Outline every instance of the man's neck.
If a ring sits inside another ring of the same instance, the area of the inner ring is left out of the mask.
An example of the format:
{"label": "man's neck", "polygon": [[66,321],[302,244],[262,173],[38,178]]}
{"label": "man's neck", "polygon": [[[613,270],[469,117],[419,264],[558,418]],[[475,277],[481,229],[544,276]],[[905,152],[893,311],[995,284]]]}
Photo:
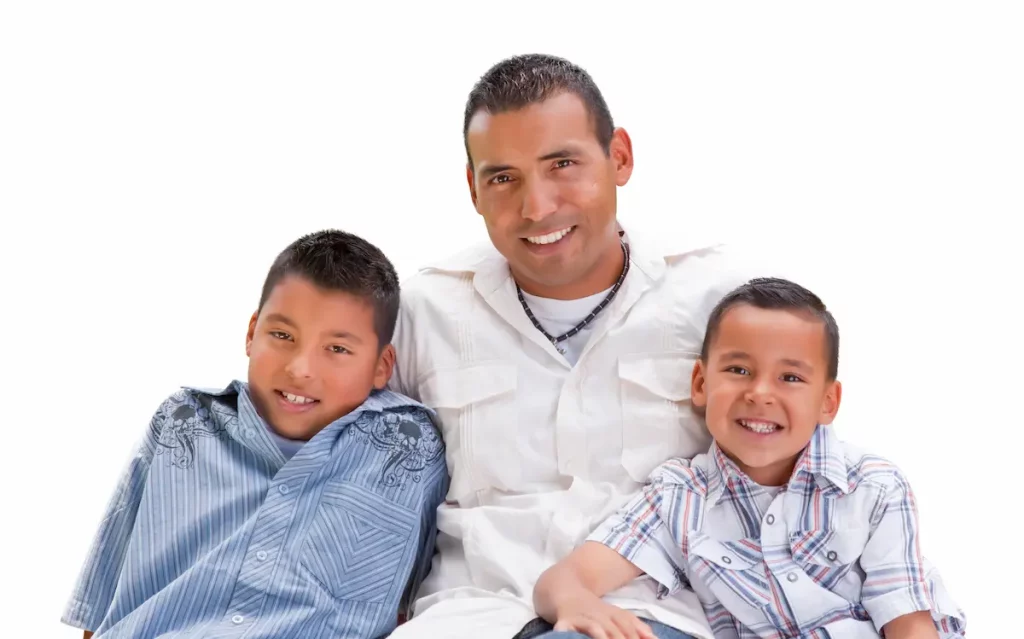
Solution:
{"label": "man's neck", "polygon": [[520,287],[525,293],[542,298],[560,300],[573,300],[585,298],[609,289],[617,282],[625,266],[624,261],[624,254],[617,236],[616,241],[597,264],[581,278],[574,282],[557,285],[547,285],[522,278],[513,271],[513,276]]}

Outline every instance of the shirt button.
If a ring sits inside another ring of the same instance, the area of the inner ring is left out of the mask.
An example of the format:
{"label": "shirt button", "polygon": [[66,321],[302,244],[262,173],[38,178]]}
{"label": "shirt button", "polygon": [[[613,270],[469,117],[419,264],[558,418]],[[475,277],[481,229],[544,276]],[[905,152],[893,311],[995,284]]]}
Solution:
{"label": "shirt button", "polygon": [[232,622],[237,625],[238,625],[244,622],[244,617],[241,615],[237,614],[232,617]]}
{"label": "shirt button", "polygon": [[244,437],[247,438],[252,438],[254,434],[254,433],[253,429],[249,428],[244,429]]}
{"label": "shirt button", "polygon": [[268,555],[266,551],[261,550],[256,552],[256,557],[259,561],[263,561],[266,560]]}
{"label": "shirt button", "polygon": [[727,564],[731,564],[731,558],[727,556],[723,556],[722,559],[723,563]]}
{"label": "shirt button", "polygon": [[773,514],[769,514],[766,519],[766,523],[770,525],[774,524],[775,519]]}
{"label": "shirt button", "polygon": [[792,572],[787,575],[787,580],[791,582],[796,582],[798,578],[798,575],[794,572]]}
{"label": "shirt button", "polygon": [[837,553],[834,551],[829,551],[827,554],[827,558],[831,561],[836,561],[837,557]]}
{"label": "shirt button", "polygon": [[289,492],[289,488],[286,484],[283,484],[279,485],[279,492],[283,495],[288,493]]}

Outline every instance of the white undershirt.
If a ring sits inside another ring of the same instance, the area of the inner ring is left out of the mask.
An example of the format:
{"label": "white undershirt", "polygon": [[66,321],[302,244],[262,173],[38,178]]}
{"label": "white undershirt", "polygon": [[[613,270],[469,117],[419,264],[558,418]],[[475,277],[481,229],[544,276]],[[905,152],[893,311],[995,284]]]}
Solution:
{"label": "white undershirt", "polygon": [[264,422],[267,430],[273,440],[277,445],[286,459],[291,459],[297,451],[308,442],[304,441],[287,439],[274,431],[274,429]]}
{"label": "white undershirt", "polygon": [[[571,330],[597,307],[610,292],[611,287],[594,295],[574,300],[562,300],[537,297],[522,291],[523,296],[536,319],[550,336],[557,337]],[[602,309],[601,313],[577,334],[559,343],[557,346],[566,350],[564,356],[571,365],[575,365],[589,339],[593,329],[600,321],[606,309]]]}

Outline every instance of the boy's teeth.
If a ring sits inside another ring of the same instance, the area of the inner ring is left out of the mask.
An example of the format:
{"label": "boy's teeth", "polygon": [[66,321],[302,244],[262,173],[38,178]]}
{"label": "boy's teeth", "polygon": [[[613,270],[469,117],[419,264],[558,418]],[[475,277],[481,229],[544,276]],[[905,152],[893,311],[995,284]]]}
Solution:
{"label": "boy's teeth", "polygon": [[773,432],[778,428],[776,424],[768,422],[745,420],[740,420],[741,425],[754,432],[765,434]]}
{"label": "boy's teeth", "polygon": [[312,403],[316,400],[284,392],[282,393],[290,402],[300,404]]}
{"label": "boy's teeth", "polygon": [[536,237],[528,237],[527,241],[534,244],[550,244],[556,242],[561,239],[571,231],[573,227],[569,227],[560,231]]}

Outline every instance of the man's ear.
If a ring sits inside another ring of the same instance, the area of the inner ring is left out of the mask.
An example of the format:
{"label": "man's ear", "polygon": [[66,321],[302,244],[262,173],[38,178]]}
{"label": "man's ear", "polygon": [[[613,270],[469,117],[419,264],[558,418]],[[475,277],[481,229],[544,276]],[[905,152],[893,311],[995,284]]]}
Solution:
{"label": "man's ear", "polygon": [[471,198],[474,208],[477,206],[477,192],[475,186],[475,177],[473,167],[467,162],[466,171],[466,176]]}
{"label": "man's ear", "polygon": [[373,384],[376,389],[381,390],[386,387],[393,373],[396,359],[396,352],[392,344],[388,344],[382,351],[379,357],[376,365]]}
{"label": "man's ear", "polygon": [[254,336],[258,318],[259,310],[253,313],[250,319],[246,338],[245,349],[247,357],[251,356],[251,347]]}

